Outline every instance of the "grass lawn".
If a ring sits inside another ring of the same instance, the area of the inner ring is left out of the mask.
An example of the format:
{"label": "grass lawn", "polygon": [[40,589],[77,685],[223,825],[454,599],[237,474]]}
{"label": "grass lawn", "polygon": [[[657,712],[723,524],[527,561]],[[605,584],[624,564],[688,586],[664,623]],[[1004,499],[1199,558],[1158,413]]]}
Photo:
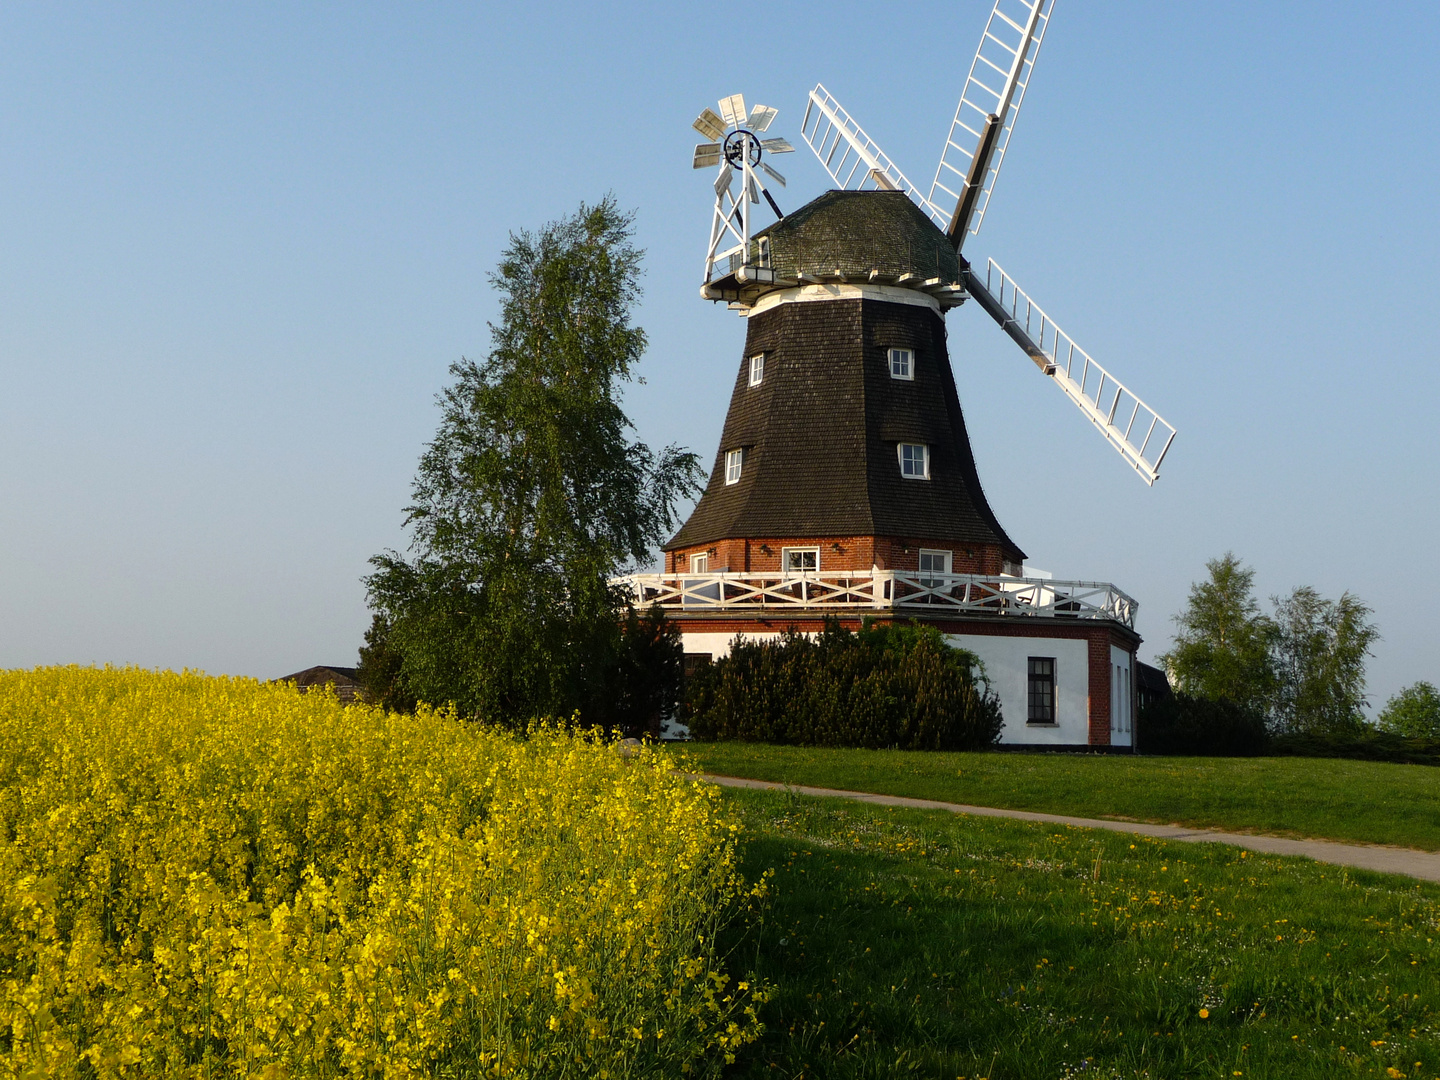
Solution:
{"label": "grass lawn", "polygon": [[830,787],[1015,809],[1373,843],[1440,850],[1440,769],[1427,766],[1310,758],[1192,758],[1010,753],[940,753],[784,747],[735,742],[684,744],[695,766],[706,772],[803,785]]}
{"label": "grass lawn", "polygon": [[735,968],[754,967],[775,989],[762,1014],[770,1030],[735,1066],[734,1076],[789,1078],[963,1077],[967,1080],[1034,1078],[1299,1078],[1440,1076],[1440,887],[1298,860],[1249,855],[1227,846],[1166,842],[1103,832],[806,798],[789,793],[733,791],[726,795],[747,822],[746,870],[752,877],[774,867],[774,895],[763,924],[735,943]]}

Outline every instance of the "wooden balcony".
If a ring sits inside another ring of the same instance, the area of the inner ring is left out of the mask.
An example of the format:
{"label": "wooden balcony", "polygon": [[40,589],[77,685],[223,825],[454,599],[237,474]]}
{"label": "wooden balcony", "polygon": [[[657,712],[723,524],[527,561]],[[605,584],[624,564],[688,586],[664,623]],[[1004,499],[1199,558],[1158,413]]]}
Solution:
{"label": "wooden balcony", "polygon": [[635,574],[615,580],[630,589],[638,607],[656,606],[684,614],[804,613],[812,615],[879,612],[921,615],[961,615],[1113,621],[1133,630],[1138,605],[1134,599],[1110,583],[991,576],[874,570],[853,572],[792,574],[724,572],[692,574]]}

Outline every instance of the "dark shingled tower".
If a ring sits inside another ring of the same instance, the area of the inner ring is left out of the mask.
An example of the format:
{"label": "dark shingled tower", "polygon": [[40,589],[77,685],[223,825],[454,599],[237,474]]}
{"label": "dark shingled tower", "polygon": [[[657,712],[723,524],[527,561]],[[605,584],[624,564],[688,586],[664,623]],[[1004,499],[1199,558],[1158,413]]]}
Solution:
{"label": "dark shingled tower", "polygon": [[[707,295],[749,308],[746,345],[710,481],[693,514],[665,548],[667,573],[698,569],[755,572],[781,570],[785,549],[816,549],[821,570],[920,569],[920,552],[946,553],[946,568],[956,573],[1020,573],[1024,555],[997,522],[980,485],[947,352],[943,311],[965,299],[954,244],[901,192],[832,190],[755,236],[747,264],[707,287]],[[902,476],[900,444],[924,448],[928,477]],[[909,350],[908,374],[892,374],[891,350]],[[754,357],[763,357],[758,381],[752,369]]]}

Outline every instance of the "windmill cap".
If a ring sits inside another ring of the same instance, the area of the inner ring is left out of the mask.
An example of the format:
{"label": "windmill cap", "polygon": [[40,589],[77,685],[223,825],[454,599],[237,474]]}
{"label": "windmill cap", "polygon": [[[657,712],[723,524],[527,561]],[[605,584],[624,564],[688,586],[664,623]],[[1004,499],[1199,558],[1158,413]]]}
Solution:
{"label": "windmill cap", "polygon": [[879,277],[903,285],[909,281],[950,285],[960,282],[959,261],[952,242],[903,192],[830,190],[752,237],[751,262],[760,263],[760,240],[767,240],[770,265],[777,278],[837,280],[872,279]]}

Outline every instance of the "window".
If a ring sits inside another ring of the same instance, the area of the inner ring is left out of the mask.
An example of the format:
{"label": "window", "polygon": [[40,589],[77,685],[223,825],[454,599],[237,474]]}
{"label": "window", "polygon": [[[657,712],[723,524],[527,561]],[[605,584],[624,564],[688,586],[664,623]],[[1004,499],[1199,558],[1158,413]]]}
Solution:
{"label": "window", "polygon": [[782,548],[782,565],[786,575],[819,572],[819,547],[810,547],[808,548]]}
{"label": "window", "polygon": [[750,358],[749,375],[748,385],[752,387],[760,385],[763,382],[765,362],[765,356],[763,353],[755,355]]}
{"label": "window", "polygon": [[704,574],[708,572],[708,554],[695,554],[690,557],[690,569],[692,573],[699,574]]}
{"label": "window", "polygon": [[1055,657],[1028,657],[1028,722],[1034,724],[1056,724],[1055,695]]}
{"label": "window", "polygon": [[889,365],[891,377],[895,379],[914,380],[914,359],[912,349],[892,348],[888,350]]}
{"label": "window", "polygon": [[946,583],[945,579],[933,575],[950,575],[952,560],[952,552],[947,550],[920,549],[919,554],[920,585],[929,588],[943,587]]}
{"label": "window", "polygon": [[726,451],[725,462],[725,483],[730,486],[740,481],[744,454],[742,449]]}
{"label": "window", "polygon": [[770,243],[768,237],[760,237],[758,240],[758,246],[759,266],[763,268],[768,268],[771,264]]}
{"label": "window", "polygon": [[901,443],[897,445],[901,472],[903,477],[915,479],[929,479],[929,460],[928,445]]}

